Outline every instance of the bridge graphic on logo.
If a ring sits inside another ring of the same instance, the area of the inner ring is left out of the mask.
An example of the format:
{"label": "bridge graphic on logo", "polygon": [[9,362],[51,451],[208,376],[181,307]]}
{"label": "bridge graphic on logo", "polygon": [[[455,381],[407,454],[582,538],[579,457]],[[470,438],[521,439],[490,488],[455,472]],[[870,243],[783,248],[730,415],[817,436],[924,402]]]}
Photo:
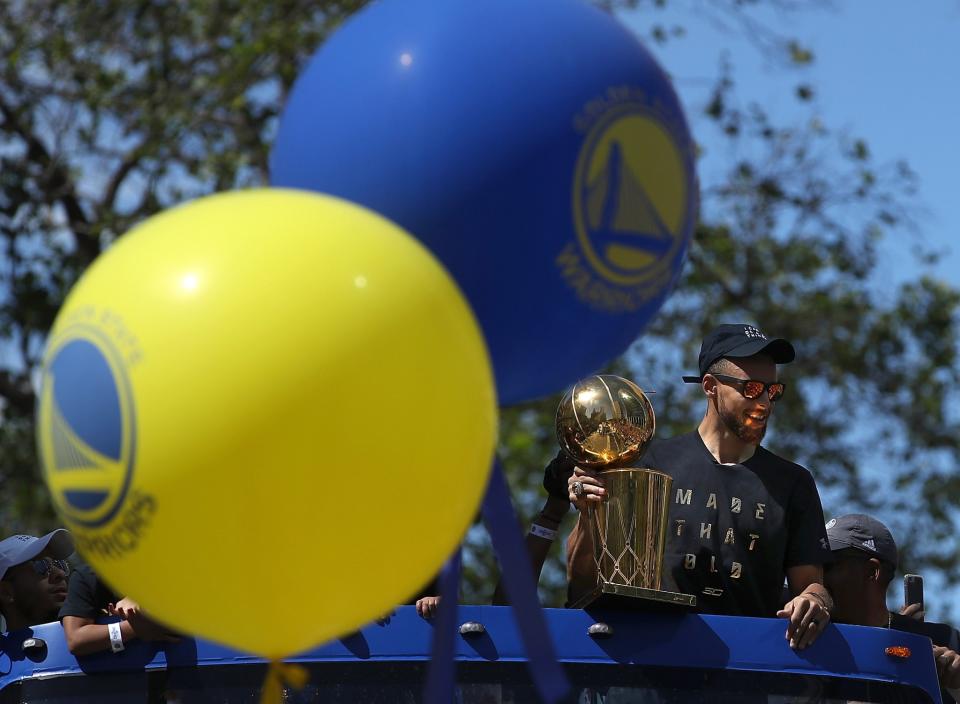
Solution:
{"label": "bridge graphic on logo", "polygon": [[123,370],[109,358],[117,359],[112,350],[103,346],[105,341],[92,336],[69,339],[57,348],[45,369],[39,419],[42,456],[47,480],[59,509],[68,518],[88,527],[102,525],[113,517],[126,495],[133,468],[134,434],[132,395]]}
{"label": "bridge graphic on logo", "polygon": [[63,417],[55,401],[52,409],[51,430],[53,450],[53,464],[57,471],[86,470],[99,470],[74,472],[73,476],[63,482],[62,495],[69,505],[82,511],[90,511],[101,507],[111,494],[112,478],[124,472],[120,457],[111,457],[98,452],[75,434]]}
{"label": "bridge graphic on logo", "polygon": [[627,164],[623,155],[623,147],[619,141],[613,141],[610,145],[605,167],[584,187],[582,196],[585,204],[586,219],[591,241],[597,251],[608,264],[629,275],[668,255],[675,238],[663,221],[640,181]]}

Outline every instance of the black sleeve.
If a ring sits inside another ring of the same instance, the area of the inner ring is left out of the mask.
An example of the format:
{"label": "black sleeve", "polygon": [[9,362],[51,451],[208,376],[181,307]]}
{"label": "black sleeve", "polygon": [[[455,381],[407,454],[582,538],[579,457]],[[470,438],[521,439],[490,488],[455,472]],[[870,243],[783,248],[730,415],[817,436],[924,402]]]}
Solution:
{"label": "black sleeve", "polygon": [[913,622],[922,624],[923,629],[921,632],[931,638],[933,644],[945,647],[956,652],[960,652],[960,633],[954,628],[947,624],[932,622]]}
{"label": "black sleeve", "polygon": [[93,570],[88,565],[82,563],[76,565],[70,575],[68,583],[68,593],[59,613],[59,619],[70,616],[94,619],[102,615],[106,604],[102,603],[105,589],[101,584]]}
{"label": "black sleeve", "polygon": [[800,468],[800,478],[790,500],[787,519],[789,533],[784,561],[784,568],[802,565],[822,565],[832,561],[832,556],[829,548],[820,498],[812,476],[804,469]]}
{"label": "black sleeve", "polygon": [[647,446],[644,451],[638,459],[632,466],[652,469],[656,471],[663,471],[659,469],[659,462],[656,456],[657,441],[653,439]]}
{"label": "black sleeve", "polygon": [[550,496],[567,501],[569,497],[567,483],[574,470],[575,462],[561,449],[556,456],[547,466],[544,471],[543,485]]}
{"label": "black sleeve", "polygon": [[945,646],[956,652],[960,653],[960,632],[954,628],[950,628],[950,632],[947,645]]}

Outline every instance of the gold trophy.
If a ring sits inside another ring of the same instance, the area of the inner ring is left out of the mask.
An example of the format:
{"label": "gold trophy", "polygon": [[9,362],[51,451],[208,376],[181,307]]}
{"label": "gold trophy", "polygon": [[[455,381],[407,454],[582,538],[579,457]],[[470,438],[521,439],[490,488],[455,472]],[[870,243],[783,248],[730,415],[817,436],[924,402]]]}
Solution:
{"label": "gold trophy", "polygon": [[589,605],[620,608],[644,608],[674,606],[691,607],[696,605],[696,596],[660,590],[672,477],[654,469],[626,467],[640,456],[654,435],[655,419],[653,408],[644,392],[633,382],[615,375],[596,375],[577,382],[562,399],[557,411],[556,426],[560,446],[578,466],[600,472],[607,492],[606,501],[588,506],[587,514],[598,578],[596,587],[570,606],[581,609]]}

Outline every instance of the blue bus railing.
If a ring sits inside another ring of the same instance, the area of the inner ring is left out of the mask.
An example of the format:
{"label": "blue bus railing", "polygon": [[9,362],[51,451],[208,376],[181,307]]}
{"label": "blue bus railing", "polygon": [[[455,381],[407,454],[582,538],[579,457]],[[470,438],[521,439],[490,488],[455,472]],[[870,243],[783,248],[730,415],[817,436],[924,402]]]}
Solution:
{"label": "blue bus railing", "polygon": [[[854,699],[849,693],[833,697],[828,693],[844,683],[856,683],[860,690],[877,692],[875,701],[941,701],[929,639],[917,635],[886,629],[830,625],[814,645],[800,652],[791,650],[784,638],[785,620],[681,614],[546,609],[547,622],[560,660],[572,675],[575,691],[570,701],[619,701],[609,693],[622,687],[668,688],[683,702],[682,692],[725,686],[716,678],[723,673],[735,691],[770,692],[773,684],[790,678],[817,686],[825,701]],[[131,642],[121,654],[105,653],[76,658],[69,653],[59,624],[48,624],[4,636],[0,658],[0,701],[33,701],[28,691],[36,683],[50,684],[63,678],[77,698],[62,701],[82,701],[85,688],[109,684],[111,677],[167,672],[217,673],[219,680],[243,666],[255,673],[245,680],[253,688],[267,665],[265,661],[203,640],[186,638],[176,643]],[[416,699],[430,653],[433,625],[416,614],[414,607],[401,607],[385,620],[288,660],[308,665],[317,674],[313,686],[333,687],[342,680],[368,689],[378,683],[399,682]],[[486,687],[499,682],[520,691],[532,690],[524,669],[527,657],[509,607],[460,606],[457,617],[463,625],[454,645],[461,680]],[[183,689],[206,687],[214,679],[186,680]],[[326,692],[326,699],[348,691],[343,684]],[[61,701],[45,695],[35,701]],[[21,692],[3,699],[5,690]],[[471,700],[461,689],[460,701]]]}

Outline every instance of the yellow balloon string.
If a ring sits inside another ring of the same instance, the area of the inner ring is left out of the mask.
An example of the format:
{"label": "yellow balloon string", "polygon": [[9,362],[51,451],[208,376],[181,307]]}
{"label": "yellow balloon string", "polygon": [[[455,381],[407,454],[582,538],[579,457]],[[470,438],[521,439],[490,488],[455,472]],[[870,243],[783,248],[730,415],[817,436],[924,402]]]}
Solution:
{"label": "yellow balloon string", "polygon": [[260,704],[282,704],[284,685],[298,690],[303,688],[309,680],[309,673],[307,669],[300,665],[275,660],[270,662],[266,678],[262,688]]}

